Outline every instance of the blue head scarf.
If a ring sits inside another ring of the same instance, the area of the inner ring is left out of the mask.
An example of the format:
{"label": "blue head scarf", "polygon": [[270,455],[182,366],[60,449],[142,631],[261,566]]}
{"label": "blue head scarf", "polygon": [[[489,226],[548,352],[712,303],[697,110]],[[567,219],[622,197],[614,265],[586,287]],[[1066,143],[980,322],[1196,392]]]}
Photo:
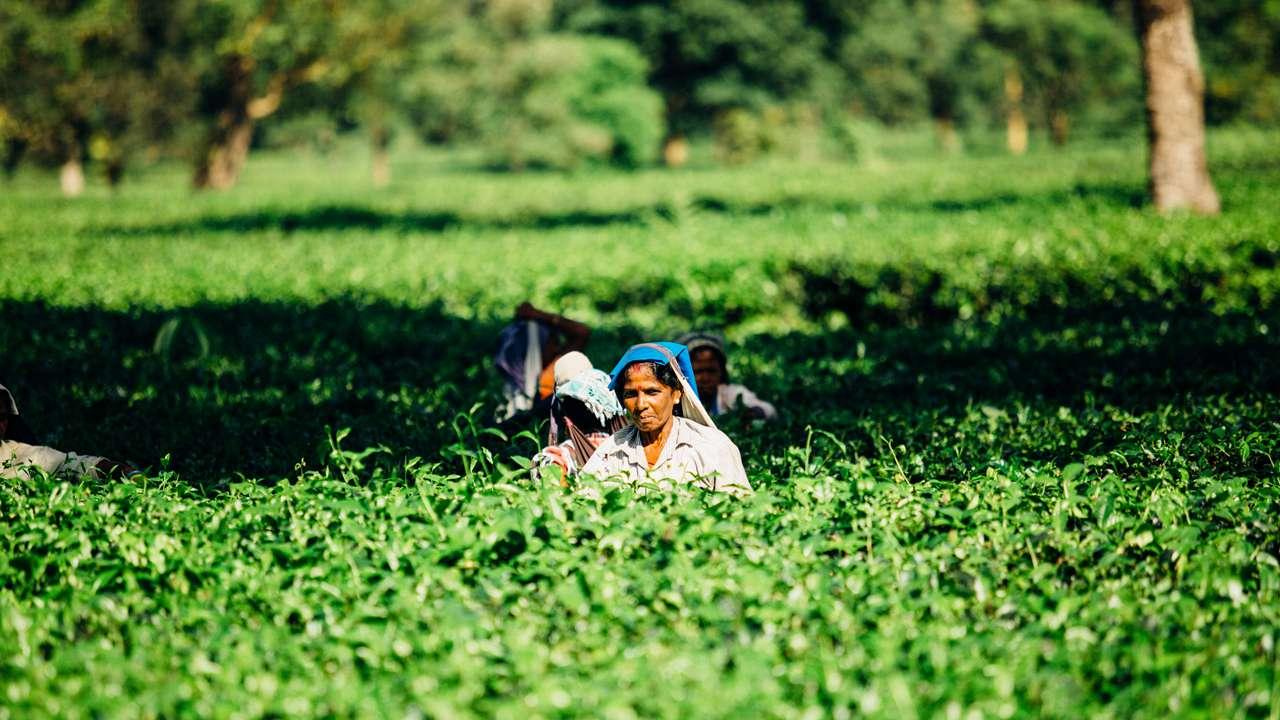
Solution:
{"label": "blue head scarf", "polygon": [[672,366],[681,385],[682,393],[681,407],[684,417],[707,426],[715,427],[710,415],[702,404],[698,395],[688,348],[684,345],[672,342],[654,342],[634,345],[620,359],[611,372],[610,389],[616,390],[618,382],[627,366],[637,362],[655,362],[659,364]]}

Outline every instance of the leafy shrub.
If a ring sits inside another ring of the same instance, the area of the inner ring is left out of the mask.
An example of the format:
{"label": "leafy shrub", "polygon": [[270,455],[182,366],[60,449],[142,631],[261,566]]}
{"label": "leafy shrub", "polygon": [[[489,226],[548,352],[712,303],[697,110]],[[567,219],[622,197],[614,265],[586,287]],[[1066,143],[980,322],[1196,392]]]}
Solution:
{"label": "leafy shrub", "polygon": [[463,23],[444,36],[418,46],[417,70],[403,81],[402,90],[406,115],[422,139],[430,143],[459,143],[480,137],[483,120],[492,110],[490,69],[497,64],[499,45],[484,27],[476,23]]}
{"label": "leafy shrub", "polygon": [[492,157],[496,164],[515,169],[527,167],[573,168],[585,162],[604,162],[630,167],[650,163],[655,159],[665,130],[660,97],[645,86],[646,66],[640,54],[624,41],[548,34],[511,48],[495,89],[502,105],[486,131],[496,147]]}
{"label": "leafy shrub", "polygon": [[717,115],[713,128],[716,154],[721,161],[731,165],[747,163],[756,159],[773,148],[776,143],[776,138],[771,130],[757,114],[745,108],[732,108]]}
{"label": "leafy shrub", "polygon": [[409,81],[410,116],[423,137],[435,142],[470,141],[480,146],[491,166],[507,169],[539,168],[570,169],[586,164],[608,164],[634,168],[654,162],[666,129],[661,98],[646,86],[647,65],[638,52],[623,40],[537,33],[527,38],[502,39],[474,23],[423,50],[430,54],[425,71]]}
{"label": "leafy shrub", "polygon": [[651,164],[656,159],[665,130],[664,112],[661,97],[646,86],[647,67],[643,57],[627,43],[601,38],[584,38],[579,41],[586,56],[579,69],[566,80],[566,96],[577,115],[607,131],[612,139],[608,159],[617,164],[629,167]]}
{"label": "leafy shrub", "polygon": [[[68,204],[20,176],[0,199],[0,337],[7,383],[44,439],[71,449],[106,452],[152,467],[149,477],[114,483],[0,480],[0,718],[100,716],[765,717],[1051,717],[1260,716],[1275,708],[1275,633],[1280,605],[1280,425],[1280,227],[1275,133],[1213,138],[1213,164],[1226,209],[1221,217],[1162,217],[1142,209],[1141,151],[1127,146],[1014,158],[868,166],[776,164],[768,173],[739,170],[529,175],[421,171],[390,201],[322,158],[263,154],[241,190],[193,198],[175,173]],[[485,358],[514,305],[527,297],[593,323],[590,356],[605,366],[628,344],[709,323],[727,327],[734,376],[780,406],[780,420],[765,427],[723,417],[759,492],[748,500],[610,489],[591,497],[532,482],[521,466],[537,444],[537,426],[511,438],[481,424],[499,383]]]}

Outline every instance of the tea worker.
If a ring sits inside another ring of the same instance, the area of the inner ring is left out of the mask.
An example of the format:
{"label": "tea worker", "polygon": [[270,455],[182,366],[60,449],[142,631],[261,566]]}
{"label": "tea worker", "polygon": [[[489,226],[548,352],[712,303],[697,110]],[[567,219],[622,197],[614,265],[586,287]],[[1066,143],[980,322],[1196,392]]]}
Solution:
{"label": "tea worker", "polygon": [[13,394],[4,386],[0,384],[0,478],[7,479],[31,478],[33,468],[65,479],[77,479],[87,476],[98,478],[110,476],[130,477],[139,473],[127,464],[112,461],[102,457],[63,452],[48,447],[31,444],[17,439],[30,440],[30,435],[19,413]]}
{"label": "tea worker", "polygon": [[624,412],[610,386],[610,376],[602,371],[594,368],[584,354],[574,351],[563,355],[554,365],[556,388],[551,402],[547,446],[534,459],[535,466],[544,467],[554,464],[560,467],[566,479],[575,475],[592,455],[598,446],[625,425]]}
{"label": "tea worker", "polygon": [[602,479],[622,479],[635,483],[654,481],[661,487],[669,487],[674,483],[691,483],[708,490],[740,495],[752,492],[737,446],[714,423],[689,380],[693,377],[687,348],[679,343],[656,342],[635,345],[626,352],[611,372],[611,386],[627,414],[630,424],[603,442],[581,470],[582,474]]}
{"label": "tea worker", "polygon": [[504,422],[525,414],[544,411],[548,408],[554,389],[554,363],[563,353],[583,350],[591,332],[589,326],[562,316],[543,311],[526,302],[517,307],[514,321],[506,326],[499,335],[499,348],[495,356],[495,363],[504,379],[504,403],[497,413],[497,420]]}
{"label": "tea worker", "polygon": [[778,415],[775,407],[741,384],[731,384],[727,367],[727,356],[723,338],[717,334],[701,331],[687,333],[678,340],[689,348],[692,367],[700,397],[711,414],[716,417],[740,408],[750,417],[769,421]]}

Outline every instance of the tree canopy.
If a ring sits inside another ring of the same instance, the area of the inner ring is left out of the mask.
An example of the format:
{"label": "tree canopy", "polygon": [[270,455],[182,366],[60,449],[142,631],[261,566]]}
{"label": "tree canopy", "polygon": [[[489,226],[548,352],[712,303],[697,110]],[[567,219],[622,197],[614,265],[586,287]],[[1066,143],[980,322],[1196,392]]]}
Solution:
{"label": "tree canopy", "polygon": [[[1131,4],[1114,0],[475,0],[471,2],[380,0],[0,0],[0,148],[10,170],[23,158],[65,168],[95,161],[113,180],[137,158],[180,157],[192,163],[194,183],[201,187],[229,187],[266,124],[320,114],[344,129],[363,129],[383,158],[382,181],[386,181],[385,153],[395,128],[407,128],[428,142],[481,144],[487,163],[510,168],[608,163],[631,166],[653,162],[662,139],[704,133],[724,135],[730,146],[771,143],[800,129],[838,128],[850,119],[892,125],[932,122],[946,144],[956,143],[958,134],[1008,128],[1010,150],[1025,148],[1028,135],[1064,143],[1075,134],[1137,130],[1143,120],[1139,53]],[[1224,0],[1198,6],[1196,28],[1205,61],[1207,119],[1213,124],[1280,120],[1280,0]]]}

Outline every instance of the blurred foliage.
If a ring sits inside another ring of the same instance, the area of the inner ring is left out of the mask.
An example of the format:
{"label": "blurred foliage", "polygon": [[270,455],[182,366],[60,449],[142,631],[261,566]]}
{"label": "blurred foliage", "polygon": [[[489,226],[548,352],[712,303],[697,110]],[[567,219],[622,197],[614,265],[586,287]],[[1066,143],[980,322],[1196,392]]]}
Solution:
{"label": "blurred foliage", "polygon": [[[1143,110],[1142,76],[1138,43],[1135,33],[1102,10],[1078,3],[1045,3],[1032,0],[997,0],[987,6],[981,31],[982,44],[975,53],[978,58],[989,52],[995,55],[977,64],[989,72],[1012,71],[1019,76],[1026,90],[1024,105],[1041,127],[1049,128],[1059,143],[1066,141],[1072,121],[1099,130],[1134,127]],[[1000,77],[983,78],[981,85],[988,90],[1001,87]]]}
{"label": "blurred foliage", "polygon": [[752,160],[771,149],[776,140],[755,114],[746,109],[735,108],[719,114],[714,128],[718,155],[723,161],[730,164],[738,164]]}
{"label": "blurred foliage", "polygon": [[1235,121],[1273,125],[1280,122],[1280,3],[1275,0],[1215,0],[1195,4],[1196,29],[1206,76],[1206,100],[1208,121],[1220,123]]}
{"label": "blurred foliage", "polygon": [[[1024,118],[1034,141],[1130,134],[1143,125],[1140,68],[1129,3],[1106,0],[482,0],[468,3],[402,0],[35,0],[0,0],[0,158],[10,172],[25,156],[47,164],[88,159],[117,180],[126,166],[173,156],[195,164],[198,184],[232,185],[252,145],[326,146],[334,132],[363,131],[385,159],[398,127],[434,143],[470,144],[487,166],[568,168],[601,162],[636,168],[656,161],[662,139],[712,138],[722,162],[744,162],[771,154],[800,158],[848,156],[850,128],[872,121],[900,128],[934,124],[943,148],[957,151],[972,135]],[[1280,75],[1276,63],[1280,16],[1276,1],[1225,0],[1196,4],[1197,30],[1206,71],[1208,116],[1212,123],[1273,123],[1280,115]],[[316,139],[299,136],[309,126]]]}
{"label": "blurred foliage", "polygon": [[631,168],[653,162],[665,130],[660,97],[645,85],[646,63],[634,48],[618,40],[534,32],[524,36],[504,38],[496,28],[476,20],[427,50],[431,57],[412,81],[410,117],[421,135],[431,142],[468,141],[482,146],[493,166],[511,169],[531,167],[569,169],[587,162],[609,163]]}
{"label": "blurred foliage", "polygon": [[194,88],[184,69],[162,53],[173,30],[167,28],[161,3],[102,0],[75,2],[5,0],[0,3],[0,147],[5,153],[5,170],[11,173],[23,156],[48,164],[95,159],[114,182],[126,162],[154,141],[172,138],[179,127],[192,119],[189,99]]}
{"label": "blurred foliage", "polygon": [[810,97],[820,86],[829,65],[823,57],[822,33],[807,23],[804,4],[790,0],[711,0],[620,2],[609,0],[564,0],[557,4],[558,22],[571,31],[614,35],[632,41],[652,62],[652,83],[663,95],[672,129],[683,133],[706,127],[708,119],[729,108],[757,109],[789,99]]}
{"label": "blurred foliage", "polygon": [[[20,173],[0,197],[0,342],[4,382],[44,441],[150,465],[147,477],[115,483],[0,481],[0,717],[350,716],[519,717],[1265,717],[1274,710],[1280,539],[1280,363],[1280,162],[1277,133],[1231,128],[1209,138],[1225,209],[1219,217],[1160,217],[1135,206],[1145,184],[1140,143],[1083,144],[1007,157],[869,162],[865,164],[768,162],[765,167],[492,175],[419,150],[415,172],[376,192],[359,177],[362,157],[341,143],[329,156],[265,153],[232,193],[191,195],[181,168],[156,166],[113,194],[94,184],[79,203],[62,201],[35,176]],[[604,490],[592,497],[534,483],[521,468],[541,428],[511,437],[479,425],[501,394],[489,357],[496,332],[525,298],[592,323],[591,358],[605,366],[630,343],[711,324],[726,329],[733,375],[781,408],[773,425],[724,418],[759,492],[745,501],[695,494]],[[891,139],[866,132],[868,153]]]}
{"label": "blurred foliage", "polygon": [[[324,96],[305,95],[293,107],[323,106],[335,113],[353,113],[369,123],[378,118],[366,108],[393,101],[384,75],[403,70],[404,52],[417,45],[418,33],[440,14],[439,4],[403,0],[303,1],[282,3],[275,0],[80,0],[69,2],[7,2],[0,5],[0,32],[6,33],[7,50],[0,55],[0,138],[8,147],[50,154],[59,161],[100,147],[94,155],[121,159],[144,147],[152,156],[164,151],[190,159],[197,167],[199,184],[218,154],[234,143],[241,128],[251,136],[255,122],[275,114],[302,86],[323,86]],[[233,182],[240,167],[230,168]]]}
{"label": "blurred foliage", "polygon": [[965,68],[964,55],[974,42],[980,16],[976,3],[949,0],[856,0],[845,5],[842,12],[851,31],[841,42],[838,51],[839,62],[854,84],[853,99],[866,114],[887,123],[898,123],[925,118],[962,120],[964,93],[971,68]]}

